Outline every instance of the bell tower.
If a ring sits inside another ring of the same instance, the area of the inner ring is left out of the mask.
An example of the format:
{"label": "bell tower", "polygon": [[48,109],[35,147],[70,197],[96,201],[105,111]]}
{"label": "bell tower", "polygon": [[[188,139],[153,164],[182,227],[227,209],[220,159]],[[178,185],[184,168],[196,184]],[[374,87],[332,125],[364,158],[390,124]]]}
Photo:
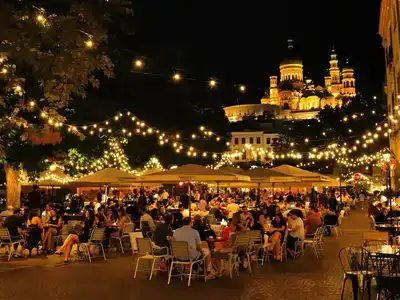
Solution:
{"label": "bell tower", "polygon": [[334,49],[333,49],[331,54],[330,67],[329,71],[331,79],[331,93],[336,97],[341,91],[341,87],[340,70],[338,65],[338,61],[337,56]]}
{"label": "bell tower", "polygon": [[354,70],[349,64],[347,58],[346,63],[347,64],[343,67],[342,76],[342,93],[348,96],[352,97],[356,96],[356,90],[355,83]]}

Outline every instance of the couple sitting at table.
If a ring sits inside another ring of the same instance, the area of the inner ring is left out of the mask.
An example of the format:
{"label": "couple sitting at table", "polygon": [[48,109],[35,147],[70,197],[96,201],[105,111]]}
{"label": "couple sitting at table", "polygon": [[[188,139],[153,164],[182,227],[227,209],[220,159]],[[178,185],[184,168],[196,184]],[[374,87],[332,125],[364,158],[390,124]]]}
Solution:
{"label": "couple sitting at table", "polygon": [[267,210],[264,210],[262,215],[259,216],[259,222],[262,226],[263,232],[265,232],[268,237],[268,241],[272,243],[270,247],[272,249],[274,260],[281,260],[281,245],[283,240],[284,234],[286,227],[286,221],[281,213],[278,213],[274,216],[272,222],[269,217]]}

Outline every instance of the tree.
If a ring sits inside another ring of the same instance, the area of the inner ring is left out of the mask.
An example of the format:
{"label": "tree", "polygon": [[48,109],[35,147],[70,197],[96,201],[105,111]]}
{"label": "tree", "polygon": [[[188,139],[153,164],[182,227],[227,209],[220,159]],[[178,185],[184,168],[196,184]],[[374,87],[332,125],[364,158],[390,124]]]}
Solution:
{"label": "tree", "polygon": [[55,144],[61,141],[66,119],[65,112],[71,100],[86,98],[86,87],[99,88],[98,75],[103,74],[107,77],[113,76],[113,64],[104,51],[107,40],[107,31],[104,27],[104,15],[99,14],[98,4],[94,1],[84,2],[83,4],[71,3],[63,7],[59,14],[53,14],[44,9],[31,6],[29,1],[10,4],[3,1],[0,5],[0,72],[0,153],[6,174],[7,186],[7,200],[10,205],[18,206],[20,193],[19,170],[31,166],[38,167],[42,157],[51,154],[52,149],[48,145]]}

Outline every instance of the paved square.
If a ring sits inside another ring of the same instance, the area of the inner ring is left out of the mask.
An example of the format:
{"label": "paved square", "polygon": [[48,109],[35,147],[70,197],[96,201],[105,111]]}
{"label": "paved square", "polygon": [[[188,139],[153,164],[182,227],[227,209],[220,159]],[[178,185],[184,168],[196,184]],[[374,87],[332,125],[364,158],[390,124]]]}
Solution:
{"label": "paved square", "polygon": [[[179,299],[184,298],[192,300],[198,299],[213,300],[230,299],[234,300],[281,299],[295,300],[308,299],[340,299],[342,272],[338,257],[338,252],[342,247],[350,245],[360,245],[362,241],[362,232],[368,229],[368,220],[366,216],[366,211],[355,211],[343,221],[343,237],[325,237],[325,256],[317,261],[309,248],[304,256],[294,261],[290,260],[283,263],[269,263],[260,268],[253,267],[253,274],[242,271],[239,277],[216,279],[206,283],[194,280],[191,287],[187,287],[186,282],[181,282],[179,278],[172,279],[171,285],[167,285],[167,278],[165,273],[157,274],[151,282],[147,280],[143,272],[134,280],[131,264],[132,260],[131,256],[118,257],[112,256],[106,262],[99,259],[90,264],[83,261],[64,266],[61,257],[55,255],[30,259],[14,260],[7,262],[3,259],[0,263],[0,299],[18,300],[39,299],[45,300],[50,299],[98,300],[115,299]],[[351,299],[351,289],[349,283],[346,292],[346,299]]]}

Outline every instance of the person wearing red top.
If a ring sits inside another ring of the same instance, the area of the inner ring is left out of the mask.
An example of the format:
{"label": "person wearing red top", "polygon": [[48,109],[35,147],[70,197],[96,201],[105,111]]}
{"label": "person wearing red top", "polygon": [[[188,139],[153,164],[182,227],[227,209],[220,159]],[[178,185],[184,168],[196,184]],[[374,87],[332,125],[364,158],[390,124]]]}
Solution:
{"label": "person wearing red top", "polygon": [[217,242],[215,242],[215,247],[218,248],[227,248],[230,246],[229,243],[231,234],[235,231],[235,225],[233,224],[231,219],[229,219],[228,222],[227,226],[224,229],[222,233],[221,239]]}

